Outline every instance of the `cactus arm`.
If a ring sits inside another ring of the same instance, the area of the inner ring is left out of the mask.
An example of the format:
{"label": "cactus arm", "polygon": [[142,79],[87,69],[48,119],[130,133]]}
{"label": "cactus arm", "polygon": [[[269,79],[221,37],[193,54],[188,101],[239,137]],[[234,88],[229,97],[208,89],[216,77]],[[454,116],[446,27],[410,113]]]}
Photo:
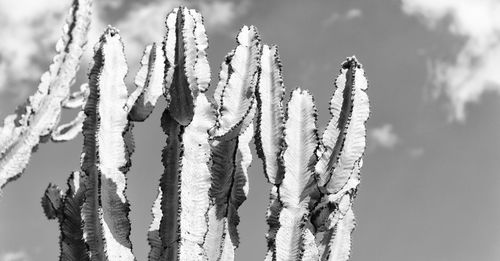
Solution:
{"label": "cactus arm", "polygon": [[319,255],[324,260],[346,261],[349,257],[351,241],[350,234],[354,228],[354,215],[351,208],[360,180],[360,171],[362,164],[362,158],[365,147],[366,121],[369,116],[369,101],[366,93],[367,83],[362,67],[353,56],[343,63],[341,73],[336,81],[337,89],[332,97],[331,106],[332,119],[324,132],[321,149],[318,153],[320,158],[315,167],[318,185],[322,195],[312,211],[312,222],[317,231],[316,239],[318,243]]}
{"label": "cactus arm", "polygon": [[83,124],[85,117],[84,108],[88,98],[89,93],[89,89],[88,84],[84,84],[80,86],[80,91],[73,93],[63,104],[63,108],[68,108],[75,109],[80,105],[81,109],[73,120],[68,123],[60,125],[52,131],[51,136],[52,141],[56,142],[67,141],[74,139],[82,130]]}
{"label": "cactus arm", "polygon": [[237,165],[234,171],[233,181],[231,187],[231,195],[228,204],[227,212],[228,226],[228,231],[232,244],[234,248],[238,247],[240,242],[237,227],[240,221],[238,214],[238,209],[247,198],[249,188],[248,179],[248,169],[252,161],[252,157],[249,144],[254,135],[254,128],[252,123],[240,136],[238,140],[238,145],[236,153],[235,161]]}
{"label": "cactus arm", "polygon": [[165,59],[161,45],[155,43],[146,47],[141,63],[140,69],[136,76],[135,81],[137,88],[130,96],[126,106],[130,110],[129,119],[133,121],[143,121],[147,119],[152,112],[157,102],[159,97],[163,94],[164,72]]}
{"label": "cactus arm", "polygon": [[84,123],[84,154],[82,168],[88,177],[86,199],[82,209],[82,214],[84,222],[84,235],[85,241],[89,246],[92,260],[134,260],[130,238],[130,222],[128,218],[129,204],[125,195],[126,181],[125,175],[130,165],[129,157],[132,150],[130,131],[131,127],[127,119],[128,111],[124,109],[128,98],[127,89],[124,82],[124,78],[128,70],[125,59],[122,42],[117,30],[109,27],[100,39],[94,58],[94,65],[90,74],[90,97],[85,109],[87,117]]}
{"label": "cactus arm", "polygon": [[[58,42],[55,49],[58,53],[48,71],[42,77],[36,93],[29,98],[27,105],[21,108],[16,120],[15,119],[16,130],[6,132],[10,135],[6,138],[12,142],[0,142],[0,145],[7,147],[0,147],[0,192],[8,182],[18,178],[26,167],[33,150],[40,142],[40,138],[49,135],[51,131],[55,128],[60,118],[62,102],[66,99],[69,94],[69,89],[75,76],[80,58],[83,52],[87,39],[87,34],[90,22],[91,0],[74,0],[67,23],[64,27],[63,32],[63,36]],[[9,128],[7,125],[2,128]],[[4,134],[3,129],[0,133]],[[0,140],[4,140],[3,136]]]}
{"label": "cactus arm", "polygon": [[209,224],[209,230],[205,242],[205,247],[207,250],[208,260],[219,260],[225,242],[224,238],[227,227],[227,208],[228,200],[231,190],[231,186],[233,179],[233,174],[236,167],[234,162],[237,150],[237,138],[227,141],[214,141],[212,145],[212,164],[211,168],[212,176],[212,183],[209,191],[212,200],[208,214]]}
{"label": "cactus arm", "polygon": [[167,137],[167,145],[164,149],[162,159],[165,169],[160,182],[160,204],[153,207],[154,219],[150,229],[150,243],[151,247],[150,260],[198,260],[205,255],[202,247],[208,224],[205,216],[208,210],[209,203],[208,192],[210,185],[210,173],[209,168],[210,148],[208,130],[215,125],[215,110],[204,94],[209,83],[210,73],[205,51],[207,47],[205,31],[200,13],[181,7],[176,9],[167,16],[167,36],[163,45],[165,57],[165,95],[170,102],[162,117],[162,127]]}
{"label": "cactus arm", "polygon": [[257,155],[262,159],[264,166],[264,173],[266,177],[271,184],[280,184],[283,174],[283,161],[281,153],[284,149],[283,139],[284,123],[283,101],[285,89],[283,83],[281,65],[277,47],[264,45],[263,48],[261,62],[261,71],[259,83],[256,92],[256,96],[258,104],[256,141]]}
{"label": "cactus arm", "polygon": [[73,139],[81,132],[85,118],[85,115],[83,111],[80,111],[74,119],[68,123],[60,125],[51,133],[51,137],[52,141],[57,142],[68,141]]}
{"label": "cactus arm", "polygon": [[82,222],[80,210],[83,203],[85,190],[84,185],[84,176],[78,171],[72,173],[67,181],[68,188],[64,196],[58,187],[52,184],[47,188],[42,199],[42,206],[48,219],[53,219],[57,218],[60,226],[60,239],[59,243],[60,247],[60,261],[85,261],[89,260],[86,246],[83,237]]}
{"label": "cactus arm", "polygon": [[365,123],[369,116],[369,106],[368,97],[366,93],[367,83],[362,66],[354,57],[348,59],[342,66],[341,73],[337,80],[337,89],[332,99],[330,109],[333,116],[323,136],[323,143],[324,149],[316,168],[320,181],[319,185],[324,187],[324,192],[329,194],[338,192],[347,182],[353,171],[355,162],[360,160],[364,152],[366,142],[365,140],[366,132]]}
{"label": "cactus arm", "polygon": [[63,108],[68,109],[75,109],[82,108],[84,107],[88,97],[89,92],[89,88],[87,83],[85,83],[80,86],[80,90],[73,93],[69,95],[69,97],[65,99],[62,103]]}
{"label": "cactus arm", "polygon": [[186,58],[189,62],[190,55],[193,55],[188,48],[186,40],[187,40],[183,35],[184,27],[191,19],[185,19],[185,17],[191,17],[186,14],[187,9],[182,7],[177,9],[168,16],[174,16],[176,17],[174,29],[172,27],[169,18],[167,18],[168,31],[175,30],[176,35],[175,48],[175,63],[173,64],[174,68],[172,83],[170,87],[170,113],[175,120],[184,126],[188,125],[191,121],[194,113],[193,104],[193,96],[191,92],[190,85],[188,81],[189,75],[187,75],[189,63],[186,64]]}
{"label": "cactus arm", "polygon": [[256,96],[258,105],[258,111],[256,119],[257,123],[255,142],[257,150],[257,154],[263,162],[265,175],[268,180],[273,186],[270,193],[270,200],[268,209],[266,214],[266,218],[269,229],[266,235],[268,250],[265,260],[276,260],[276,246],[275,242],[276,234],[279,228],[279,214],[283,206],[278,197],[278,187],[282,180],[284,174],[284,170],[282,153],[285,149],[285,145],[283,137],[284,131],[284,117],[283,102],[285,89],[283,83],[281,63],[277,46],[270,47],[264,44],[262,52],[260,77],[256,92]]}
{"label": "cactus arm", "polygon": [[164,154],[165,171],[161,181],[161,191],[165,194],[162,198],[162,217],[160,227],[160,233],[164,251],[162,258],[169,260],[197,260],[203,256],[205,252],[201,249],[208,226],[205,216],[209,205],[208,191],[210,186],[210,176],[209,165],[210,149],[208,131],[215,123],[214,110],[204,94],[200,93],[196,100],[193,120],[187,127],[183,127],[170,117],[168,113],[164,113],[165,128],[169,134],[167,145]]}
{"label": "cactus arm", "polygon": [[353,81],[352,70],[342,71],[335,81],[336,89],[330,101],[330,113],[332,117],[327,126],[323,134],[320,150],[319,152],[321,155],[315,167],[316,173],[318,173],[319,185],[322,186],[329,182],[331,178],[331,171],[336,163],[345,140],[349,125],[350,117],[353,107],[352,99],[353,97]]}
{"label": "cactus arm", "polygon": [[219,116],[217,120],[217,127],[214,134],[215,137],[229,139],[240,133],[240,130],[245,128],[244,124],[247,117],[252,111],[253,105],[255,102],[254,92],[258,81],[259,73],[261,51],[260,40],[256,27],[251,26],[244,26],[241,30],[237,37],[237,48],[227,56],[225,61],[226,65],[221,66],[222,70],[220,80],[215,93],[215,98],[219,108]]}
{"label": "cactus arm", "polygon": [[317,114],[312,96],[306,91],[298,89],[293,92],[287,107],[287,119],[285,125],[285,141],[287,145],[283,155],[285,170],[285,176],[279,188],[279,196],[283,206],[279,219],[280,225],[276,235],[276,254],[277,260],[298,260],[304,250],[300,248],[304,231],[304,220],[308,213],[308,207],[309,197],[304,195],[305,189],[313,174],[312,170],[316,159],[315,154],[318,144],[316,125],[316,120]]}
{"label": "cactus arm", "polygon": [[256,105],[254,93],[258,78],[260,61],[260,41],[256,28],[244,26],[238,35],[237,40],[237,48],[228,54],[221,66],[221,71],[219,75],[219,83],[214,94],[214,98],[217,108],[217,120],[215,126],[211,131],[214,140],[212,144],[212,182],[209,193],[212,200],[208,213],[209,227],[204,246],[207,252],[208,260],[234,260],[234,249],[240,244],[236,228],[239,221],[237,210],[246,197],[245,187],[247,186],[246,169],[251,160],[245,151],[251,138],[248,137],[252,124],[256,111]]}
{"label": "cactus arm", "polygon": [[197,51],[197,58],[194,66],[194,70],[197,80],[198,89],[202,92],[207,91],[210,84],[211,76],[211,72],[207,56],[208,40],[205,28],[203,24],[203,19],[200,13],[190,9],[189,13],[193,16],[195,23],[194,33]]}
{"label": "cactus arm", "polygon": [[162,242],[162,250],[161,260],[177,260],[178,256],[179,219],[178,212],[180,205],[179,185],[180,181],[180,159],[182,156],[182,134],[183,128],[176,120],[172,118],[169,111],[165,110],[162,117],[162,126],[164,131],[167,136],[167,145],[164,149],[162,155],[162,161],[165,168],[162,176],[160,180],[160,186],[162,193],[161,207],[162,213],[162,218],[160,224],[160,234]]}

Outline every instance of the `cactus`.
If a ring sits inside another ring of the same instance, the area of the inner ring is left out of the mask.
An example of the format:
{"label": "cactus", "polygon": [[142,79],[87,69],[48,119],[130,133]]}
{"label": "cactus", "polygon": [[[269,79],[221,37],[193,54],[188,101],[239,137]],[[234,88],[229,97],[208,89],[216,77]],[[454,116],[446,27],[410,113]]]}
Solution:
{"label": "cactus", "polygon": [[92,0],[74,0],[66,23],[63,29],[63,35],[56,45],[57,54],[54,58],[48,72],[42,75],[37,92],[30,97],[24,106],[18,108],[17,113],[6,117],[4,121],[4,125],[0,130],[0,193],[7,183],[18,178],[24,170],[28,163],[32,152],[40,142],[46,141],[49,137],[58,142],[72,139],[80,132],[84,117],[83,112],[79,112],[75,119],[69,123],[58,126],[63,108],[71,109],[80,107],[85,104],[86,96],[88,92],[86,85],[82,85],[81,90],[69,96],[70,89],[79,66],[79,61],[85,47],[90,24],[91,6]]}
{"label": "cactus", "polygon": [[221,255],[232,256],[238,244],[236,228],[238,222],[237,209],[245,199],[247,186],[245,174],[251,160],[248,145],[252,136],[250,125],[253,118],[251,111],[254,103],[253,90],[256,84],[258,74],[259,40],[255,27],[244,27],[239,35],[237,48],[227,56],[222,66],[219,85],[216,90],[216,104],[210,104],[205,94],[210,80],[210,70],[206,56],[207,41],[201,15],[194,10],[179,7],[167,16],[167,36],[164,43],[166,65],[165,72],[165,95],[169,104],[162,115],[162,127],[168,138],[162,157],[165,170],[160,180],[159,194],[153,210],[154,218],[149,234],[149,240],[151,247],[150,260],[217,260]]}
{"label": "cactus", "polygon": [[136,89],[129,96],[124,80],[128,69],[119,32],[111,26],[106,30],[95,48],[94,63],[89,76],[88,97],[84,110],[83,134],[84,138],[81,172],[72,174],[68,182],[69,188],[64,195],[58,187],[50,184],[41,201],[48,219],[59,219],[61,231],[60,241],[61,253],[60,260],[135,260],[130,239],[129,204],[125,194],[127,173],[130,167],[134,144],[132,133],[133,123],[145,121],[155,108],[162,93],[167,102],[161,118],[161,127],[167,136],[162,155],[164,170],[159,181],[158,193],[152,208],[153,219],[148,232],[149,253],[148,260],[235,260],[235,250],[240,244],[238,229],[239,219],[238,210],[248,196],[248,168],[252,161],[250,143],[254,137],[258,156],[263,162],[265,176],[272,186],[267,217],[269,230],[266,236],[269,245],[265,260],[349,260],[351,235],[355,225],[352,203],[358,186],[365,144],[365,123],[369,115],[367,84],[361,64],[352,56],[343,63],[330,105],[331,119],[320,139],[316,125],[317,113],[312,95],[308,91],[298,88],[293,91],[285,109],[283,105],[285,89],[282,76],[282,68],[277,46],[262,45],[257,29],[252,26],[244,26],[236,37],[237,47],[227,55],[222,64],[213,98],[207,96],[211,75],[206,53],[208,44],[201,13],[179,6],[166,17],[166,35],[164,41],[147,46],[135,79]]}
{"label": "cactus", "polygon": [[261,79],[257,90],[258,104],[256,145],[259,157],[263,160],[266,177],[273,186],[271,192],[267,218],[269,223],[267,260],[330,260],[341,261],[348,260],[350,253],[350,235],[355,225],[354,216],[351,207],[359,181],[359,171],[361,167],[366,135],[365,123],[369,115],[369,105],[366,93],[367,83],[362,66],[354,57],[348,58],[342,65],[341,73],[336,80],[336,89],[330,104],[331,119],[319,143],[317,139],[316,120],[316,111],[311,95],[299,89],[293,92],[284,116],[282,104],[283,82],[281,74],[281,65],[277,47],[264,46],[263,50]]}
{"label": "cactus", "polygon": [[71,174],[67,183],[68,187],[67,191],[63,194],[59,187],[53,184],[49,184],[42,199],[42,205],[45,213],[48,219],[53,219],[57,218],[59,223],[61,232],[60,239],[60,250],[61,252],[59,260],[80,260],[84,261],[88,259],[87,251],[83,237],[83,232],[81,228],[82,221],[80,209],[85,199],[85,177],[82,172],[76,171]]}

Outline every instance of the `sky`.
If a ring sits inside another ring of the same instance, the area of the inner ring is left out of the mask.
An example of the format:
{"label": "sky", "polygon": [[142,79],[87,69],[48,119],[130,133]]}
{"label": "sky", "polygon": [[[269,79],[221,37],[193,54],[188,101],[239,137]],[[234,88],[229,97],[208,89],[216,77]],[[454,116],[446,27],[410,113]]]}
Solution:
{"label": "sky", "polygon": [[[353,234],[352,261],[422,261],[495,261],[500,260],[500,159],[500,73],[500,15],[500,0],[461,1],[453,0],[312,0],[308,1],[292,0],[191,1],[165,0],[157,1],[99,0],[94,4],[95,13],[89,42],[92,47],[107,23],[116,26],[124,39],[129,68],[128,83],[132,82],[145,44],[163,39],[163,20],[166,14],[179,4],[195,7],[204,14],[210,46],[208,52],[212,73],[212,90],[215,86],[220,65],[227,52],[234,48],[236,34],[243,25],[256,25],[265,44],[278,44],[283,64],[284,79],[288,94],[297,86],[312,91],[319,112],[318,123],[321,132],[329,120],[328,103],[334,90],[333,82],[345,57],[355,55],[364,66],[369,83],[368,93],[371,104],[371,116],[367,124],[368,142],[361,174],[362,180],[354,206],[358,224]],[[58,254],[58,222],[46,220],[40,205],[40,199],[49,181],[64,187],[70,172],[79,168],[82,139],[80,135],[73,141],[61,144],[47,143],[39,146],[22,178],[6,187],[0,202],[0,261],[56,260]],[[4,118],[35,91],[41,74],[47,69],[70,1],[50,0],[0,0],[0,118]],[[148,252],[146,234],[151,218],[150,209],[155,197],[162,168],[160,157],[165,140],[159,121],[164,104],[160,103],[151,117],[134,128],[137,149],[132,157],[132,167],[128,174],[127,196],[131,203],[132,237],[134,252],[139,260],[145,260]],[[270,186],[265,180],[260,159],[255,156],[249,171],[250,187],[249,197],[240,209],[240,226],[241,244],[235,260],[263,260],[266,248],[265,233],[265,216]],[[87,49],[74,89],[86,80],[92,48]],[[75,112],[64,115],[63,120],[69,120]]]}

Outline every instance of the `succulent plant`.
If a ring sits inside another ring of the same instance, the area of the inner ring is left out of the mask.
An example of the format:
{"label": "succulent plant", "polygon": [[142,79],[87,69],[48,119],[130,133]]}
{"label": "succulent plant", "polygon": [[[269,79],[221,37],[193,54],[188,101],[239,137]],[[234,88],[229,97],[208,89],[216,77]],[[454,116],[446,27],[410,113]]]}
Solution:
{"label": "succulent plant", "polygon": [[[22,172],[32,150],[42,137],[51,134],[54,140],[67,140],[82,131],[84,136],[80,170],[69,177],[66,193],[51,183],[42,198],[42,205],[47,217],[59,221],[61,232],[60,240],[61,260],[135,260],[130,239],[131,225],[128,216],[131,207],[126,197],[127,177],[134,146],[132,131],[135,122],[144,122],[155,108],[162,94],[167,103],[160,122],[167,141],[162,153],[163,171],[152,210],[153,219],[148,232],[149,260],[235,260],[235,249],[240,245],[238,210],[248,196],[248,169],[252,161],[250,143],[254,137],[258,157],[262,159],[265,176],[271,185],[267,222],[269,226],[266,260],[349,260],[351,236],[355,223],[352,205],[360,179],[366,132],[365,124],[369,115],[367,84],[363,68],[354,56],[342,63],[330,104],[331,120],[320,138],[317,127],[317,113],[312,94],[300,88],[293,90],[285,109],[285,90],[278,47],[262,44],[257,28],[245,25],[236,36],[236,47],[223,60],[213,98],[208,95],[211,73],[207,55],[208,42],[201,14],[185,7],[176,8],[166,17],[166,35],[162,43],[154,43],[146,47],[135,80],[136,89],[129,95],[125,80],[128,68],[119,31],[111,26],[107,28],[96,47],[88,84],[84,84],[80,92],[69,95],[69,86],[75,73],[89,23],[90,1],[78,0],[74,3],[68,34],[57,47],[60,52],[50,70],[43,78],[38,93],[31,97],[24,116],[9,116],[0,132],[0,183],[2,187]],[[83,110],[72,123],[56,129],[62,107],[83,107]]]}

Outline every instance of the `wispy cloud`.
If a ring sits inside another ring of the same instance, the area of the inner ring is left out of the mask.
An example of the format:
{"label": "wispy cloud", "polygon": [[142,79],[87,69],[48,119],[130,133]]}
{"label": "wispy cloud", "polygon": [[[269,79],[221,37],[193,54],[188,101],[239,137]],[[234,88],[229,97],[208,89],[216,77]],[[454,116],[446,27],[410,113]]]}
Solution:
{"label": "wispy cloud", "polygon": [[362,12],[361,10],[356,8],[352,8],[347,11],[347,12],[343,14],[335,12],[333,13],[323,21],[323,26],[326,27],[332,26],[334,23],[340,20],[350,20],[361,17],[363,13]]}
{"label": "wispy cloud", "polygon": [[23,251],[17,251],[15,252],[10,252],[4,253],[0,255],[0,261],[30,261],[31,259],[27,253]]}
{"label": "wispy cloud", "polygon": [[369,142],[372,144],[368,145],[374,149],[379,147],[389,149],[391,149],[395,147],[399,141],[399,139],[398,135],[394,132],[393,127],[391,124],[386,124],[379,127],[371,129],[369,132]]}
{"label": "wispy cloud", "polygon": [[440,23],[446,22],[448,32],[456,36],[464,38],[465,42],[453,62],[435,61],[433,80],[438,87],[438,93],[443,92],[450,98],[453,119],[465,120],[465,105],[470,102],[477,102],[485,91],[495,91],[500,93],[500,75],[498,71],[500,64],[500,14],[500,2],[495,0],[458,1],[454,0],[402,0],[402,8],[405,13],[416,16],[431,29],[437,29]]}

